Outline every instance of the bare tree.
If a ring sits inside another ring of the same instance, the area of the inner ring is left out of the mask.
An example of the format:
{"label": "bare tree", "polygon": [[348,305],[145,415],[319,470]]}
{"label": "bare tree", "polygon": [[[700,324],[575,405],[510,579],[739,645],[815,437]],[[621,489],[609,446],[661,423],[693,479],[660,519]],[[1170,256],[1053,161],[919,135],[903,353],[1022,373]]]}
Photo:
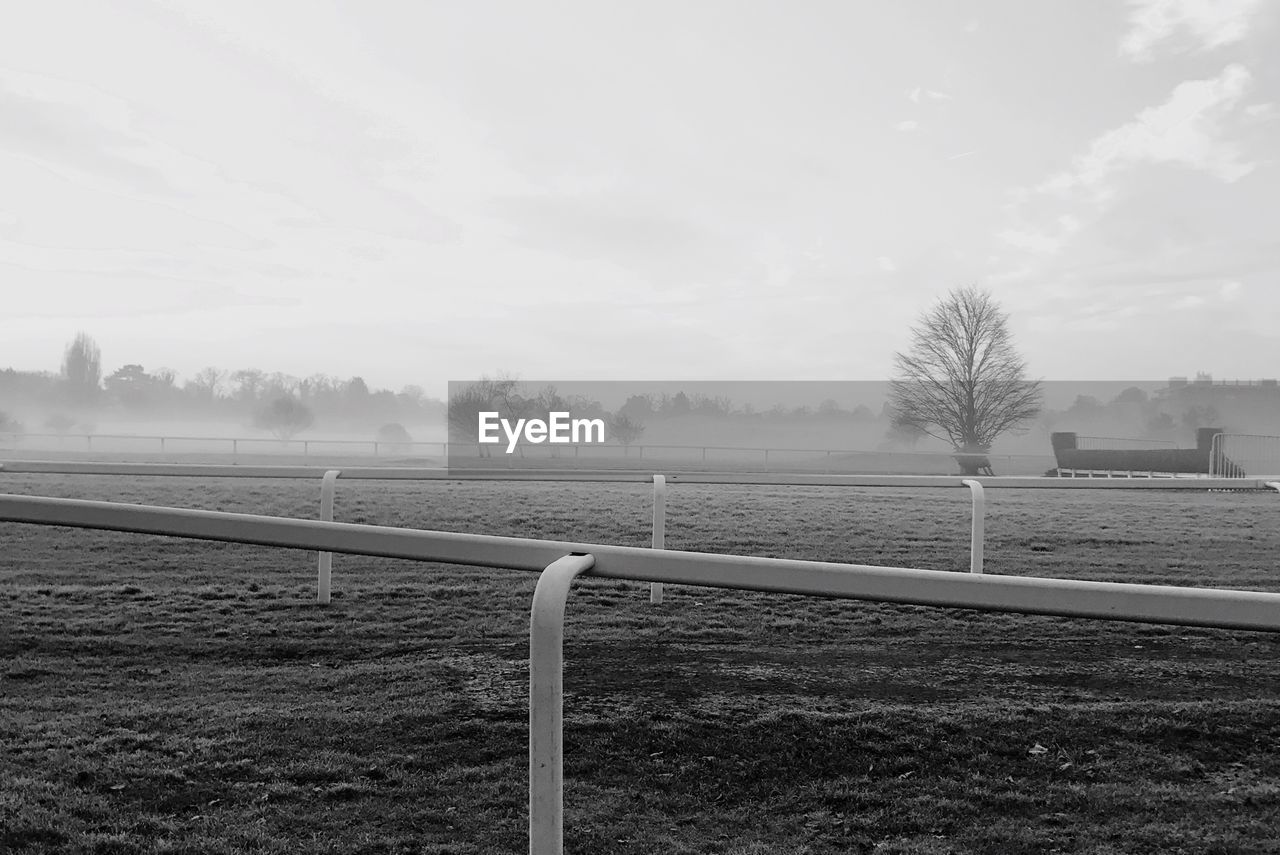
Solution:
{"label": "bare tree", "polygon": [[953,290],[922,317],[913,329],[911,349],[895,355],[896,374],[890,385],[890,405],[895,427],[913,429],[952,443],[962,474],[976,474],[990,464],[984,457],[997,436],[1021,426],[1039,413],[1042,393],[1039,382],[1027,381],[1025,363],[1014,348],[1005,315],[988,291],[972,286]]}
{"label": "bare tree", "polygon": [[79,402],[92,401],[98,394],[102,377],[100,349],[91,337],[81,331],[66,349],[62,366],[62,375],[66,382],[72,398]]}
{"label": "bare tree", "polygon": [[0,434],[20,434],[24,431],[24,427],[22,423],[4,411],[0,411]]}
{"label": "bare tree", "polygon": [[264,372],[258,369],[242,369],[234,372],[231,376],[231,380],[236,386],[235,396],[242,401],[252,404],[257,402],[266,381],[266,376]]}
{"label": "bare tree", "polygon": [[255,413],[254,426],[271,431],[280,440],[287,441],[300,432],[310,427],[314,422],[314,416],[308,407],[295,398],[282,395]]}
{"label": "bare tree", "polygon": [[217,398],[221,384],[228,374],[224,371],[212,366],[203,369],[196,373],[184,386],[189,389],[198,397],[207,401],[212,401]]}
{"label": "bare tree", "polygon": [[624,446],[624,455],[629,453],[629,446],[640,438],[644,431],[644,425],[639,419],[633,418],[622,409],[608,418],[609,433],[612,437]]}
{"label": "bare tree", "polygon": [[502,417],[511,417],[513,404],[523,409],[525,401],[517,396],[518,382],[507,378],[495,380],[483,378],[451,393],[448,402],[447,418],[450,446],[476,444],[481,457],[490,457],[489,446],[479,443],[479,413],[484,412],[499,412]]}

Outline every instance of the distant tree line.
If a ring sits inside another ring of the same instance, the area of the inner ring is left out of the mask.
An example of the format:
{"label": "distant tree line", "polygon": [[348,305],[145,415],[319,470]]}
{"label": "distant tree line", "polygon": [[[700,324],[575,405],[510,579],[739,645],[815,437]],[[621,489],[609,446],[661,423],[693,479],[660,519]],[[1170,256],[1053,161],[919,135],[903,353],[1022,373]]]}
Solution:
{"label": "distant tree line", "polygon": [[[0,431],[69,430],[73,427],[92,428],[92,415],[112,410],[144,417],[223,418],[247,419],[278,434],[298,432],[317,420],[347,424],[416,423],[442,420],[445,408],[443,401],[429,397],[421,387],[410,385],[396,391],[372,388],[360,377],[342,378],[319,374],[304,377],[252,368],[231,370],[208,366],[181,383],[175,371],[166,368],[146,369],[142,364],[128,363],[104,374],[100,350],[91,337],[81,332],[66,348],[59,373],[0,369]],[[22,424],[15,414],[23,410],[40,410],[45,414],[38,424]]]}
{"label": "distant tree line", "polygon": [[[491,448],[478,443],[479,414],[483,412],[494,412],[513,423],[519,419],[546,419],[552,411],[570,412],[576,418],[602,418],[606,425],[609,442],[629,446],[640,441],[648,426],[666,422],[726,421],[762,425],[824,422],[834,424],[871,424],[888,419],[884,410],[878,415],[864,404],[845,410],[833,398],[814,406],[801,405],[789,407],[781,404],[766,408],[758,408],[749,403],[738,405],[727,397],[683,392],[630,395],[616,411],[610,411],[600,401],[581,395],[564,395],[554,385],[533,389],[508,376],[495,379],[486,378],[456,387],[450,394],[447,417],[450,441],[460,445],[476,444],[480,456],[490,456]],[[889,440],[897,442],[897,432]]]}
{"label": "distant tree line", "polygon": [[631,395],[619,409],[618,413],[641,422],[656,419],[698,416],[719,419],[735,419],[767,422],[816,419],[837,421],[848,420],[868,422],[877,420],[876,412],[863,403],[846,410],[834,399],[824,400],[816,406],[804,405],[789,406],[778,404],[764,408],[758,408],[750,403],[736,404],[727,397],[696,393],[691,395],[680,391],[673,393]]}
{"label": "distant tree line", "polygon": [[1064,410],[1047,412],[1043,420],[1047,428],[1077,431],[1110,427],[1127,433],[1135,438],[1173,440],[1191,435],[1201,427],[1225,427],[1226,415],[1214,404],[1188,401],[1174,389],[1168,388],[1147,391],[1135,386],[1126,388],[1109,401],[1103,401],[1092,395],[1078,395],[1073,403]]}

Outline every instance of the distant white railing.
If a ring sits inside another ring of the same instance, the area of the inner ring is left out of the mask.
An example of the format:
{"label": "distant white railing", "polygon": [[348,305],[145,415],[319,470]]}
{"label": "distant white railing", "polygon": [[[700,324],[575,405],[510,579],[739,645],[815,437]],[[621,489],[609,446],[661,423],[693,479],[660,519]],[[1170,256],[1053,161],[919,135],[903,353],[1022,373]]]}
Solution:
{"label": "distant white railing", "polygon": [[299,456],[389,457],[424,456],[487,461],[486,465],[515,467],[526,459],[609,460],[642,466],[646,463],[727,464],[757,466],[766,471],[797,467],[827,471],[856,465],[875,469],[930,465],[952,469],[959,459],[969,459],[1023,474],[1041,474],[1053,465],[1052,454],[1002,454],[944,451],[904,451],[747,446],[661,444],[657,443],[544,444],[519,443],[512,454],[505,454],[505,446],[483,446],[472,443],[299,438],[180,436],[113,434],[29,433],[0,435],[0,448],[45,451],[156,454],[176,457],[185,454],[230,455],[234,457]]}
{"label": "distant white railing", "polygon": [[[653,480],[652,549],[664,549],[668,478],[672,483],[797,486],[892,487],[969,487],[972,497],[970,559],[970,572],[981,574],[983,570],[985,545],[984,541],[985,487],[1069,489],[1259,489],[1280,487],[1260,481],[1189,479],[1151,481],[1115,480],[1100,481],[1042,477],[991,477],[968,479],[955,476],[875,476],[762,473],[675,472],[651,475],[641,471],[609,470],[445,470],[407,467],[345,467],[341,469],[301,466],[269,466],[204,464],[132,463],[57,461],[13,461],[0,463],[0,475],[8,473],[137,476],[321,479],[320,519],[332,522],[337,480],[473,480],[496,481],[637,482]],[[323,603],[331,601],[332,553],[322,552],[317,557],[317,601]],[[661,582],[650,585],[650,603],[662,603],[663,593]]]}
{"label": "distant white railing", "polygon": [[605,578],[957,608],[1260,631],[1280,632],[1280,593],[1006,576],[700,553],[439,532],[197,510],[0,494],[0,521],[76,527],[540,572],[533,600],[530,624],[529,851],[533,855],[561,855],[563,843],[563,632],[566,601],[573,578],[585,574]]}
{"label": "distant white railing", "polygon": [[203,453],[211,454],[256,455],[300,454],[306,456],[327,451],[357,456],[405,455],[413,453],[447,455],[448,442],[435,441],[412,441],[254,437],[150,435],[94,433],[0,433],[0,446],[36,446],[38,450],[61,450],[106,451],[121,453],[142,451],[164,454]]}
{"label": "distant white railing", "polygon": [[[1276,483],[1254,480],[1226,479],[1113,480],[1037,477],[992,477],[968,479],[955,476],[886,476],[761,473],[670,472],[661,474],[621,470],[446,470],[410,467],[347,467],[336,469],[320,467],[201,464],[83,462],[69,461],[12,461],[0,463],[0,474],[61,474],[133,476],[321,479],[320,520],[332,522],[337,479],[441,481],[445,480],[595,482],[653,482],[652,549],[665,548],[666,499],[668,483],[791,486],[880,487],[968,487],[972,497],[970,554],[970,572],[983,573],[984,551],[985,487],[1009,488],[1084,489],[1280,489]],[[323,604],[331,601],[332,553],[322,551],[317,558],[317,601]],[[663,602],[662,583],[650,585],[650,603]]]}
{"label": "distant white railing", "polygon": [[1280,436],[1251,435],[1219,433],[1213,436],[1210,451],[1210,477],[1229,478],[1248,478],[1269,479],[1280,478]]}
{"label": "distant white railing", "polygon": [[[579,470],[522,470],[522,478],[512,479],[510,470],[472,470],[465,474],[418,468],[389,468],[331,469],[280,466],[266,467],[201,464],[156,464],[20,461],[0,464],[0,475],[7,473],[201,477],[232,477],[321,478],[320,520],[332,522],[338,477],[354,480],[532,480],[529,476],[540,476],[540,480],[562,481],[629,482],[653,479],[653,512],[652,549],[665,549],[667,477],[687,483],[716,484],[750,484],[848,486],[966,486],[972,494],[970,569],[974,574],[983,572],[985,488],[980,480],[943,476],[804,476],[801,482],[794,476],[764,474],[749,476],[739,473],[696,473],[648,474],[615,471],[595,472]],[[320,552],[317,562],[317,601],[323,604],[331,601],[332,553]],[[658,605],[664,599],[661,582],[650,585],[650,602]],[[1029,479],[1005,479],[1018,481],[1017,487]],[[733,480],[723,481],[722,474]],[[993,483],[1002,479],[987,478]]]}
{"label": "distant white railing", "polygon": [[[1172,478],[1075,479],[1068,477],[1022,476],[981,476],[969,479],[958,475],[913,475],[681,470],[661,468],[670,483],[727,484],[787,486],[918,487],[962,487],[965,480],[975,480],[989,488],[1046,489],[1173,489],[1177,490],[1238,489],[1262,489],[1266,486],[1260,478],[1230,479],[1195,476]],[[15,459],[0,461],[0,473],[144,476],[285,478],[292,479],[320,478],[333,467],[306,465],[88,461]],[[463,468],[342,465],[344,480],[487,481],[650,482],[655,469],[549,469]]]}

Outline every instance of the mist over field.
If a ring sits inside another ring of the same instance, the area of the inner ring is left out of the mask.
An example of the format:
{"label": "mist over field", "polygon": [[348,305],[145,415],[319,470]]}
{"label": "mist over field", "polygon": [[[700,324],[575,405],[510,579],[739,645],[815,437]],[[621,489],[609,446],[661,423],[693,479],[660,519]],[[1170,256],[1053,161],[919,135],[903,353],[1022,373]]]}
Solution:
{"label": "mist over field", "polygon": [[[391,442],[442,443],[450,439],[449,402],[429,396],[420,388],[372,389],[360,378],[297,377],[255,370],[225,372],[211,369],[191,379],[129,365],[110,373],[93,393],[76,392],[65,376],[44,372],[0,371],[0,436],[45,434],[44,439],[80,436],[298,440],[355,443]],[[625,414],[635,429],[626,445],[945,453],[952,446],[935,436],[895,428],[889,408],[889,381],[812,382],[804,381],[642,381],[592,382],[571,380],[512,380],[513,395],[527,404],[524,415],[544,417],[557,407],[578,417],[601,417],[611,424]],[[1064,430],[1090,436],[1153,440],[1190,448],[1197,428],[1212,427],[1231,433],[1280,434],[1280,390],[1274,381],[1219,381],[1203,376],[1159,381],[1043,381],[1043,408],[1034,420],[999,437],[991,451],[1011,455],[1043,455],[1049,451],[1051,433]],[[298,410],[273,421],[269,409],[283,401],[296,402]],[[477,381],[450,383],[449,400]],[[209,450],[191,442],[185,450]],[[610,430],[606,443],[621,442]]]}
{"label": "mist over field", "polygon": [[[626,444],[841,450],[946,452],[951,444],[934,436],[896,429],[889,406],[888,381],[812,382],[649,382],[519,381],[511,392],[527,405],[518,414],[545,418],[549,411],[562,407],[576,416],[615,418],[625,416],[640,429],[638,436]],[[1002,454],[1044,454],[1050,449],[1050,434],[1060,430],[1095,436],[1155,440],[1193,447],[1198,428],[1213,427],[1236,433],[1280,433],[1280,390],[1273,381],[1217,382],[1204,375],[1191,383],[1178,378],[1162,381],[1051,381],[1042,383],[1044,407],[1030,423],[999,437],[992,450]],[[450,383],[450,401],[475,385],[475,381]],[[465,429],[453,437],[456,442],[473,441]]]}

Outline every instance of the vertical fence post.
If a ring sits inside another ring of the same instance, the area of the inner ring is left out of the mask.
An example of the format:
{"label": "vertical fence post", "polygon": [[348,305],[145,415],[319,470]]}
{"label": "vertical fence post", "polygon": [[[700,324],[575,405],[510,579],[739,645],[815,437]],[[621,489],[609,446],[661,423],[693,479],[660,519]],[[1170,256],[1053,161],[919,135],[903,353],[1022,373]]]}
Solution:
{"label": "vertical fence post", "polygon": [[[323,551],[318,553],[317,603],[322,604],[329,604],[331,595],[332,552]],[[340,470],[328,470],[322,480],[320,519],[327,522],[333,522],[334,504],[336,489],[336,480],[340,474]]]}
{"label": "vertical fence post", "polygon": [[557,560],[545,568],[539,578],[532,601],[530,637],[529,732],[529,854],[534,855],[563,855],[563,635],[566,600],[573,580],[594,565],[594,556],[570,554]]}
{"label": "vertical fence post", "polygon": [[[666,484],[665,475],[655,474],[653,478],[654,487],[653,494],[653,514],[652,549],[665,549],[665,518]],[[650,585],[650,604],[660,604],[663,600],[663,583],[653,581]]]}
{"label": "vertical fence post", "polygon": [[972,495],[971,561],[970,572],[976,574],[983,574],[984,546],[984,508],[985,502],[983,485],[977,480],[965,479],[962,483],[970,488]]}

